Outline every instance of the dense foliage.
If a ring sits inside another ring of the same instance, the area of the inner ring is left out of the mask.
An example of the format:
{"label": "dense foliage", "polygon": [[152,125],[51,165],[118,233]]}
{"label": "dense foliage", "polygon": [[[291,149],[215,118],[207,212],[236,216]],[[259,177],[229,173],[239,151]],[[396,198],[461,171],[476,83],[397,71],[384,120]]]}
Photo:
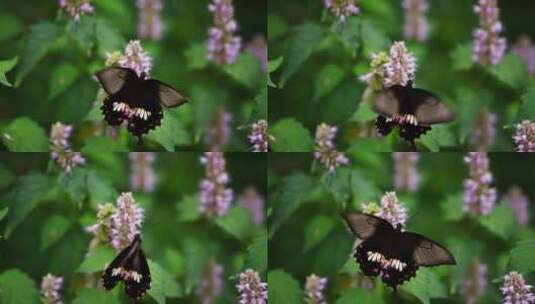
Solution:
{"label": "dense foliage", "polygon": [[[469,0],[450,1],[422,0],[430,6],[424,14],[430,24],[428,38],[419,40],[408,38],[404,33],[405,11],[401,4],[409,1],[388,0],[384,1],[354,1],[360,10],[341,21],[323,3],[348,3],[349,1],[319,1],[301,0],[295,1],[273,0],[269,5],[268,25],[271,87],[269,91],[269,117],[272,134],[283,142],[272,146],[275,151],[311,151],[315,127],[322,122],[340,127],[342,148],[372,149],[378,151],[389,151],[409,148],[396,134],[379,139],[370,132],[371,123],[376,116],[365,101],[366,84],[359,79],[370,70],[372,53],[387,52],[395,41],[405,41],[408,49],[416,58],[415,86],[437,93],[457,114],[453,123],[437,127],[417,141],[421,150],[472,150],[478,148],[493,151],[513,151],[513,136],[516,124],[525,119],[533,120],[534,84],[532,65],[524,61],[512,49],[523,34],[533,39],[534,33],[530,12],[535,7],[531,1],[498,1],[501,25],[496,27],[507,40],[506,55],[496,64],[482,65],[473,61],[473,34],[480,22],[473,6],[479,1]],[[490,135],[490,141],[482,137],[481,133]]]}
{"label": "dense foliage", "polygon": [[[101,0],[90,1],[94,11],[75,20],[60,8],[59,1],[8,1],[0,3],[0,130],[2,134],[2,149],[13,151],[48,151],[46,137],[52,124],[59,121],[74,127],[73,146],[77,152],[95,144],[104,150],[124,151],[137,150],[202,150],[208,146],[203,140],[219,110],[227,112],[231,119],[229,127],[232,136],[222,149],[234,151],[246,151],[250,147],[247,138],[252,122],[266,118],[265,72],[255,50],[265,51],[266,21],[266,2],[234,1],[236,20],[242,47],[236,61],[231,64],[217,64],[207,60],[208,29],[214,24],[213,15],[208,8],[211,1],[164,1],[160,14],[163,25],[161,37],[154,39],[140,37],[138,26],[142,21],[136,1],[124,0],[115,1]],[[123,51],[130,40],[141,40],[141,45],[152,60],[150,76],[172,85],[192,99],[190,103],[179,108],[166,110],[161,127],[151,133],[143,146],[137,146],[135,139],[128,135],[124,127],[120,128],[118,134],[107,132],[99,109],[102,98],[94,73],[104,67],[107,53]]]}
{"label": "dense foliage", "polygon": [[[359,211],[370,202],[379,203],[385,192],[396,191],[401,205],[407,209],[406,229],[426,236],[446,246],[456,258],[457,266],[421,267],[414,278],[400,288],[399,295],[403,303],[467,303],[469,296],[477,303],[501,303],[502,296],[500,289],[504,283],[503,276],[512,270],[522,274],[529,285],[535,283],[535,268],[533,262],[535,227],[533,223],[533,200],[535,193],[531,185],[531,174],[522,169],[535,165],[533,157],[508,154],[490,154],[490,171],[493,176],[492,187],[496,189],[498,198],[488,215],[472,215],[464,211],[466,196],[463,192],[469,172],[461,154],[421,154],[412,174],[417,176],[414,191],[400,190],[396,179],[400,177],[399,161],[394,162],[392,154],[355,151],[349,155],[351,165],[340,167],[333,173],[328,173],[308,154],[294,154],[278,155],[270,160],[269,185],[271,215],[268,220],[269,271],[268,276],[270,303],[288,303],[284,299],[292,299],[290,303],[302,303],[310,289],[304,287],[308,277],[314,274],[327,280],[321,293],[329,303],[396,303],[392,290],[384,285],[380,279],[370,280],[364,277],[354,258],[350,257],[355,239],[340,215],[343,210]],[[528,225],[522,225],[512,207],[508,190],[514,185],[520,187],[531,202],[531,211],[520,212],[528,217]],[[483,265],[484,273],[475,273],[471,270],[474,265]],[[311,299],[308,303],[322,303]]]}
{"label": "dense foliage", "polygon": [[[101,272],[117,253],[110,243],[95,243],[94,236],[85,229],[97,222],[97,205],[107,203],[117,207],[116,200],[121,193],[132,191],[134,199],[143,211],[144,219],[141,225],[142,247],[148,259],[152,277],[152,286],[142,303],[196,303],[212,292],[214,301],[205,303],[234,303],[238,295],[236,288],[239,273],[251,268],[259,272],[264,282],[267,265],[267,250],[266,231],[263,223],[256,224],[248,209],[244,208],[242,195],[247,187],[254,187],[262,200],[265,198],[265,174],[267,162],[265,155],[255,154],[226,154],[226,168],[229,178],[228,186],[234,191],[232,203],[226,216],[210,217],[199,213],[199,198],[201,179],[204,175],[204,169],[199,161],[201,154],[195,153],[170,154],[164,153],[157,155],[153,165],[155,177],[154,188],[134,189],[131,179],[135,173],[128,154],[101,153],[89,156],[85,166],[76,168],[70,173],[65,173],[50,161],[48,154],[27,154],[3,153],[0,159],[0,304],[22,304],[41,303],[39,289],[43,277],[48,273],[64,279],[59,293],[66,303],[130,303],[121,286],[108,293],[98,283]],[[213,262],[223,270],[211,278],[205,270]],[[201,283],[211,279],[220,286],[211,291]]]}

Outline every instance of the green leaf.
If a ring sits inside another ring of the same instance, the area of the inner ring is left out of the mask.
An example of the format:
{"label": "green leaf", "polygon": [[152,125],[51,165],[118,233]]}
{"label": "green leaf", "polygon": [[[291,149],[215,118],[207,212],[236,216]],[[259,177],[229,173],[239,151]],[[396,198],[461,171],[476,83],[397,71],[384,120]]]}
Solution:
{"label": "green leaf", "polygon": [[361,102],[356,110],[349,120],[349,121],[354,122],[367,122],[372,121],[376,119],[377,115],[372,109],[371,105],[369,103]]}
{"label": "green leaf", "polygon": [[521,58],[517,55],[511,53],[506,55],[499,64],[491,67],[489,72],[500,81],[505,84],[509,85],[512,89],[519,89],[523,85],[524,85],[527,73],[526,66]]}
{"label": "green leaf", "polygon": [[17,87],[25,77],[34,67],[52,48],[60,36],[61,32],[58,26],[48,21],[41,21],[30,28],[30,32],[26,38],[24,49],[22,53],[20,67],[17,72],[15,84]]}
{"label": "green leaf", "polygon": [[90,189],[89,194],[90,203],[94,206],[104,203],[114,201],[118,194],[114,187],[110,183],[107,179],[103,178],[97,171],[90,170],[87,174],[87,189]]}
{"label": "green leaf", "polygon": [[25,117],[20,117],[13,121],[4,130],[2,137],[4,143],[10,152],[44,152],[49,150],[49,142],[44,130],[35,122],[29,118]]}
{"label": "green leaf", "polygon": [[255,237],[250,245],[247,250],[248,251],[247,256],[245,262],[245,268],[255,269],[257,271],[261,273],[267,270],[268,264],[268,253],[267,234],[263,231],[262,235]]}
{"label": "green leaf", "polygon": [[70,64],[62,64],[54,69],[51,76],[50,90],[49,95],[49,99],[52,99],[62,93],[74,83],[79,76],[79,72],[77,68]]}
{"label": "green leaf", "polygon": [[172,275],[167,272],[166,270],[156,263],[149,259],[148,262],[152,280],[151,287],[148,291],[148,293],[157,303],[162,304],[166,304],[166,298],[173,298],[180,297],[183,292],[180,285],[176,282]]}
{"label": "green leaf", "polygon": [[116,254],[115,250],[107,246],[99,246],[85,256],[84,261],[80,265],[76,271],[78,273],[91,273],[103,271],[111,261],[115,258]]}
{"label": "green leaf", "polygon": [[163,146],[167,151],[174,152],[177,145],[184,145],[192,143],[189,135],[181,123],[176,116],[173,110],[164,110],[164,117],[162,123],[160,127],[151,132],[147,136],[147,138],[156,142]]}
{"label": "green leaf", "polygon": [[[85,198],[87,194],[87,173],[85,169],[81,168],[76,168],[69,174],[63,174],[59,179],[58,183],[63,190],[69,195],[70,200],[78,205],[81,205]],[[94,191],[93,189],[90,190]]]}
{"label": "green leaf", "polygon": [[2,221],[7,214],[9,210],[9,207],[5,207],[1,209],[0,210],[0,221]]}
{"label": "green leaf", "polygon": [[519,115],[519,120],[523,120],[527,119],[528,120],[535,121],[535,87],[529,87],[526,92],[522,95],[521,100],[522,98],[522,104],[520,108]]}
{"label": "green leaf", "polygon": [[249,87],[253,87],[258,84],[261,78],[259,77],[262,75],[261,70],[261,65],[257,57],[250,53],[241,53],[236,62],[232,64],[224,66],[224,71],[232,78],[239,83],[245,86]]}
{"label": "green leaf", "polygon": [[70,35],[79,45],[81,49],[85,50],[92,49],[94,45],[96,24],[94,17],[87,16],[87,17],[82,18],[78,21],[73,20],[69,21],[67,27],[67,31]]}
{"label": "green leaf", "polygon": [[348,51],[352,53],[356,52],[360,45],[361,31],[361,26],[360,17],[351,17],[347,18],[346,22],[337,22],[332,25],[332,30],[340,41],[344,44],[344,46]]}
{"label": "green leaf", "polygon": [[452,60],[452,69],[455,71],[464,71],[469,70],[473,67],[472,47],[472,43],[465,43],[463,44],[458,44],[455,49],[450,52],[450,56]]}
{"label": "green leaf", "polygon": [[458,193],[456,194],[452,194],[450,195],[440,203],[441,208],[443,213],[442,213],[445,220],[450,221],[455,221],[459,220],[464,216],[462,194]]}
{"label": "green leaf", "polygon": [[2,29],[0,32],[0,41],[5,42],[5,41],[13,38],[19,34],[23,29],[23,23],[20,17],[13,14],[8,14],[4,11],[0,13],[0,29]]}
{"label": "green leaf", "polygon": [[11,211],[8,215],[7,219],[7,223],[4,234],[7,238],[15,229],[31,212],[41,200],[43,200],[48,192],[53,187],[47,176],[35,173],[30,173],[29,175],[23,176],[15,189],[13,189],[9,196],[10,201],[10,205],[9,207]]}
{"label": "green leaf", "polygon": [[79,290],[78,295],[72,303],[75,304],[96,304],[94,303],[103,304],[118,304],[121,302],[111,293],[107,292],[102,288],[84,288]]}
{"label": "green leaf", "polygon": [[302,303],[304,295],[302,291],[298,282],[289,274],[281,270],[273,270],[268,273],[268,296],[270,304],[289,304]]}
{"label": "green leaf", "polygon": [[381,27],[376,26],[369,20],[362,20],[362,26],[361,31],[362,43],[364,47],[364,52],[367,57],[371,57],[371,53],[376,53],[382,51],[386,51],[389,46],[390,46],[391,42],[383,32],[379,30]]}
{"label": "green leaf", "polygon": [[510,252],[510,257],[509,268],[523,273],[527,273],[535,271],[535,259],[533,258],[533,254],[535,251],[535,239],[528,239],[520,240]]}
{"label": "green leaf", "polygon": [[491,232],[496,235],[506,240],[513,234],[515,230],[516,222],[513,210],[507,205],[501,204],[493,209],[491,215],[479,217],[480,224],[485,227]]}
{"label": "green leaf", "polygon": [[206,57],[206,48],[205,43],[194,43],[189,46],[185,51],[184,55],[186,59],[187,65],[188,70],[197,70],[205,68],[209,63]]}
{"label": "green leaf", "polygon": [[188,195],[183,198],[177,205],[178,215],[178,220],[180,221],[187,222],[194,221],[200,218],[201,215],[199,211],[199,203],[197,195]]}
{"label": "green leaf", "polygon": [[17,269],[10,269],[0,274],[0,303],[5,304],[33,304],[41,302],[40,301],[39,293],[33,280],[26,274]]}
{"label": "green leaf", "polygon": [[252,224],[250,215],[249,211],[244,208],[236,205],[231,208],[226,216],[222,217],[216,219],[216,224],[226,232],[240,240],[243,240],[249,236],[251,231]]}
{"label": "green leaf", "polygon": [[381,304],[385,303],[380,296],[379,296],[369,291],[371,290],[350,288],[343,291],[341,295],[335,303],[336,304],[354,304],[356,299],[358,299],[358,304]]}
{"label": "green leaf", "polygon": [[322,242],[330,233],[334,229],[336,225],[335,221],[331,218],[327,216],[323,215],[318,215],[308,222],[305,228],[305,236],[304,251],[307,251]]}
{"label": "green leaf", "polygon": [[281,66],[283,62],[284,57],[281,56],[276,59],[268,61],[268,76],[267,82],[268,80],[268,86],[275,88],[278,86],[272,81],[271,77],[271,73],[275,72]]}
{"label": "green leaf", "polygon": [[308,130],[299,122],[292,118],[286,118],[278,121],[272,128],[271,133],[275,139],[272,145],[273,152],[309,152],[313,150],[313,140]]}
{"label": "green leaf", "polygon": [[54,215],[47,219],[47,220],[42,228],[41,237],[41,250],[45,250],[58,241],[66,234],[70,227],[70,221],[66,217],[59,215]]}
{"label": "green leaf", "polygon": [[316,76],[315,80],[314,91],[314,95],[313,100],[318,100],[330,93],[342,80],[344,77],[344,73],[342,69],[335,65],[325,65],[319,72]]}
{"label": "green leaf", "polygon": [[300,67],[310,56],[313,52],[315,48],[325,37],[325,30],[318,24],[307,22],[296,27],[294,32],[287,42],[286,49],[284,53],[285,62],[279,83],[280,87],[284,86],[287,81]]}
{"label": "green leaf", "polygon": [[12,87],[12,85],[7,79],[5,74],[10,71],[14,68],[18,61],[18,57],[14,57],[14,58],[8,60],[0,61],[0,83],[4,84],[5,86]]}
{"label": "green leaf", "polygon": [[438,125],[434,127],[424,135],[420,137],[419,142],[431,151],[436,152],[440,151],[440,147],[449,147],[455,145],[455,138],[453,134],[450,129],[446,126],[442,125]]}
{"label": "green leaf", "polygon": [[100,55],[104,56],[106,52],[118,51],[124,47],[125,41],[123,37],[120,34],[116,27],[111,26],[108,22],[102,19],[98,19],[96,23],[95,28],[96,37],[98,45],[98,50]]}
{"label": "green leaf", "polygon": [[426,304],[430,304],[430,299],[439,298],[445,298],[447,294],[445,286],[441,282],[432,270],[424,268],[420,268],[418,272],[417,276],[412,279],[401,287],[401,289],[413,295],[419,299],[422,303]]}
{"label": "green leaf", "polygon": [[255,98],[255,103],[251,116],[251,123],[262,119],[267,120],[268,104],[268,96],[267,87],[263,87]]}

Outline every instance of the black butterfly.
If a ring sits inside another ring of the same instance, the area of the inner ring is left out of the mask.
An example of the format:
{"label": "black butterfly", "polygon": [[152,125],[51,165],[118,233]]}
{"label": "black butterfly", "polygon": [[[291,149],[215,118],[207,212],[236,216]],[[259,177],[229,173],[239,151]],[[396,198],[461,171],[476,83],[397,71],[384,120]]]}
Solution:
{"label": "black butterfly", "polygon": [[434,241],[415,233],[401,231],[401,227],[394,228],[388,221],[372,215],[359,213],[346,213],[342,215],[352,231],[361,241],[356,248],[355,257],[365,275],[374,277],[380,275],[383,282],[395,290],[400,285],[414,277],[419,266],[456,265],[455,259],[449,250]]}
{"label": "black butterfly", "polygon": [[396,125],[399,126],[399,136],[414,145],[414,140],[425,133],[430,130],[432,125],[442,123],[451,122],[454,118],[453,112],[434,94],[425,90],[412,87],[412,81],[406,86],[395,85],[376,93],[373,108],[379,115],[374,124],[381,135],[388,135]]}
{"label": "black butterfly", "polygon": [[117,285],[119,281],[123,281],[125,285],[125,291],[130,298],[138,300],[142,297],[151,286],[151,277],[150,272],[146,258],[141,248],[141,238],[137,234],[130,245],[121,251],[118,255],[105,270],[102,276],[102,284],[107,290],[111,290]]}
{"label": "black butterfly", "polygon": [[161,104],[167,107],[176,107],[181,105],[189,100],[169,85],[154,79],[148,79],[143,72],[139,78],[135,71],[127,68],[113,67],[97,71],[96,75],[104,90],[109,94],[101,107],[102,112],[108,124],[113,126],[118,125],[126,121],[128,130],[134,135],[138,137],[138,143],[142,145],[142,135],[159,126],[163,117],[163,112]]}

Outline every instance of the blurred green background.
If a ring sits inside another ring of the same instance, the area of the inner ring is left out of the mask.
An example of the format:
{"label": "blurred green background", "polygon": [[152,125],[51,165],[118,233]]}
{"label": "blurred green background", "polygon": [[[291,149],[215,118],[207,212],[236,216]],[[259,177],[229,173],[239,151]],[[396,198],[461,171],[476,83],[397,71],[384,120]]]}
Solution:
{"label": "blurred green background", "polygon": [[[0,3],[0,61],[18,57],[18,65],[7,74],[8,80],[16,84],[15,88],[0,86],[0,128],[10,130],[9,125],[17,118],[28,117],[39,126],[37,131],[27,133],[47,133],[51,124],[57,121],[74,125],[75,133],[74,147],[79,152],[90,140],[95,140],[93,135],[95,124],[102,120],[100,113],[92,108],[100,85],[91,76],[98,70],[104,67],[105,52],[123,51],[127,42],[137,38],[138,8],[132,0],[94,0],[95,14],[82,16],[80,23],[72,22],[69,18],[59,13],[58,1],[19,1],[7,0]],[[225,67],[215,66],[205,60],[205,44],[208,28],[213,24],[212,15],[208,10],[209,0],[174,0],[165,2],[161,15],[164,25],[163,37],[160,41],[141,40],[142,45],[153,60],[151,76],[170,84],[191,98],[192,102],[182,107],[167,112],[168,121],[164,121],[164,132],[173,136],[153,135],[144,147],[135,146],[129,136],[120,136],[115,144],[102,145],[102,148],[126,151],[133,150],[174,150],[176,146],[183,150],[203,150],[202,137],[216,109],[222,107],[232,114],[232,138],[225,150],[246,151],[248,147],[246,136],[250,129],[238,129],[254,120],[266,118],[265,83],[265,73],[261,68],[260,61],[250,53],[244,50],[235,64]],[[234,0],[236,19],[239,25],[238,35],[242,37],[244,47],[257,36],[266,37],[266,14],[267,4],[265,0],[258,1]]]}
{"label": "blurred green background", "polygon": [[[328,278],[326,295],[328,303],[393,303],[392,291],[379,280],[374,280],[371,289],[364,289],[363,276],[354,259],[349,257],[355,239],[339,215],[342,210],[360,210],[362,204],[373,202],[379,203],[383,193],[394,190],[394,163],[391,153],[360,152],[350,155],[352,165],[338,168],[333,174],[326,174],[313,159],[311,154],[297,153],[279,153],[270,158],[269,175],[269,198],[268,207],[272,211],[268,220],[269,240],[269,275],[270,296],[285,294],[290,298],[303,298],[305,278],[313,273],[319,276]],[[535,157],[528,154],[498,153],[489,154],[491,171],[494,176],[493,187],[497,188],[498,196],[496,206],[489,216],[471,217],[462,212],[463,183],[469,173],[463,161],[464,154],[452,153],[421,153],[417,167],[421,180],[418,190],[413,193],[397,191],[398,198],[408,209],[407,230],[422,234],[446,246],[455,256],[458,265],[431,268],[421,267],[415,278],[402,286],[400,294],[404,303],[464,303],[460,291],[462,283],[467,275],[467,267],[475,261],[486,264],[488,268],[486,292],[479,298],[477,303],[499,303],[501,298],[499,288],[503,283],[502,276],[513,269],[522,273],[530,285],[535,281],[535,270],[532,253],[535,248],[535,227],[533,223],[535,189],[532,188],[532,175],[526,168],[535,167]],[[511,208],[502,200],[512,185],[520,186],[530,201],[530,224],[524,227],[517,223]]]}
{"label": "blurred green background", "polygon": [[[107,246],[98,250],[99,254],[92,259],[86,256],[92,235],[83,230],[96,222],[96,205],[107,202],[115,204],[119,193],[132,191],[130,184],[130,162],[127,154],[102,153],[96,157],[89,156],[86,166],[76,168],[69,176],[59,171],[49,160],[48,154],[1,153],[0,158],[0,289],[0,303],[40,303],[37,293],[42,276],[48,273],[64,277],[65,283],[61,291],[66,303],[96,303],[95,296],[106,303],[130,303],[124,295],[122,284],[107,295],[101,287],[89,298],[90,277],[99,277],[100,271],[115,257],[115,251]],[[235,193],[233,205],[228,215],[219,219],[209,219],[199,215],[197,195],[204,170],[199,161],[200,153],[159,153],[154,164],[157,181],[155,191],[150,193],[134,192],[133,196],[146,213],[142,226],[143,248],[148,259],[163,269],[163,275],[151,268],[153,282],[152,289],[142,303],[156,303],[154,297],[160,297],[157,303],[180,303],[199,303],[198,297],[194,293],[206,264],[212,259],[225,267],[222,277],[223,291],[214,303],[233,303],[237,296],[235,286],[238,273],[247,268],[254,268],[265,278],[267,247],[264,225],[254,225],[248,211],[237,205],[237,197],[246,187],[254,186],[262,197],[266,197],[266,175],[267,157],[261,154],[235,153],[225,155],[230,181],[229,186]],[[29,283],[4,279],[5,270],[18,269],[30,277]],[[12,288],[18,290],[14,298],[9,298]],[[165,280],[157,282],[163,276]]]}
{"label": "blurred green background", "polygon": [[[522,119],[535,119],[532,109],[533,96],[527,93],[535,84],[534,77],[528,74],[520,57],[509,53],[498,66],[483,68],[472,63],[471,56],[472,32],[478,24],[478,17],[473,11],[473,5],[478,1],[468,0],[443,1],[437,0],[428,0],[430,7],[427,16],[430,26],[429,40],[422,42],[408,40],[403,37],[404,13],[399,0],[373,1],[364,0],[356,2],[362,10],[359,14],[349,18],[346,24],[341,24],[323,7],[323,1],[307,0],[286,1],[274,0],[270,2],[268,18],[269,55],[272,66],[270,77],[276,86],[269,89],[269,119],[275,136],[295,139],[281,130],[283,126],[290,125],[301,130],[300,137],[313,137],[316,126],[322,122],[339,126],[342,130],[339,136],[344,148],[353,146],[380,151],[404,150],[408,147],[396,135],[378,140],[363,140],[359,135],[363,130],[362,126],[375,117],[366,111],[357,112],[366,85],[358,79],[368,72],[371,52],[387,51],[394,41],[406,40],[408,49],[417,57],[416,86],[427,89],[439,95],[457,114],[456,121],[432,132],[419,141],[420,148],[426,150],[474,150],[474,144],[467,141],[475,128],[478,116],[485,107],[497,115],[497,133],[495,143],[484,150],[493,151],[509,151],[513,150],[511,125]],[[531,12],[535,7],[533,1],[523,0],[498,1],[505,35],[509,46],[515,44],[520,35],[526,34],[533,39],[535,34]],[[280,151],[312,151],[311,140],[300,140],[298,145],[274,145],[274,149]],[[288,118],[294,118],[297,122],[287,122]]]}

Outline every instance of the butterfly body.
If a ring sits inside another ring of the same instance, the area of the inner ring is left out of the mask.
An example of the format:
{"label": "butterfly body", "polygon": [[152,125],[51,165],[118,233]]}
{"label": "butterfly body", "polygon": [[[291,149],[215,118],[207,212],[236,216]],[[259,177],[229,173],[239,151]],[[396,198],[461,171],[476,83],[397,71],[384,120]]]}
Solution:
{"label": "butterfly body", "polygon": [[361,213],[343,215],[351,230],[356,234],[360,241],[356,248],[354,255],[364,274],[371,277],[380,276],[383,282],[394,289],[415,276],[419,267],[455,264],[455,259],[447,249],[435,242],[421,235],[415,233],[402,231],[398,228],[394,228],[391,224],[384,220],[375,216]]}
{"label": "butterfly body", "polygon": [[151,286],[151,279],[150,270],[145,256],[141,248],[141,240],[138,234],[134,239],[131,245],[122,250],[119,254],[110,264],[105,270],[102,276],[102,285],[108,290],[112,289],[121,281],[123,281],[125,285],[125,292],[132,298],[137,300],[141,298]]}
{"label": "butterfly body", "polygon": [[139,143],[143,135],[160,126],[163,118],[163,109],[162,105],[169,107],[175,107],[185,103],[187,99],[170,86],[157,80],[149,79],[143,74],[139,76],[132,70],[118,67],[101,70],[97,73],[97,77],[105,90],[108,94],[101,107],[102,112],[106,121],[109,125],[116,126],[126,122],[128,131],[138,138]]}

